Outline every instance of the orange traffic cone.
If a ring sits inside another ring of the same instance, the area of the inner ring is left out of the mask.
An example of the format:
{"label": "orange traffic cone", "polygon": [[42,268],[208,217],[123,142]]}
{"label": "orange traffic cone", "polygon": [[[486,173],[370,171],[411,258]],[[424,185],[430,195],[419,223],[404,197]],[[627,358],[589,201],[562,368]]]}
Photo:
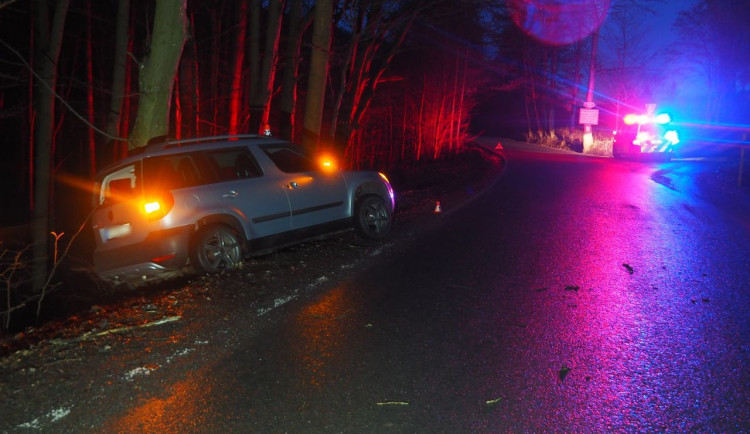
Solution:
{"label": "orange traffic cone", "polygon": [[434,211],[435,214],[441,213],[442,210],[441,209],[440,201],[437,201],[436,204]]}

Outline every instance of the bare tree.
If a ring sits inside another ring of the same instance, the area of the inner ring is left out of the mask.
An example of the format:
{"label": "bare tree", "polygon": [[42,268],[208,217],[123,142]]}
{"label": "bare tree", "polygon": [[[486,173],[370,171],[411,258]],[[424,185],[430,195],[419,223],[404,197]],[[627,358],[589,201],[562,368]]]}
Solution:
{"label": "bare tree", "polygon": [[344,26],[352,31],[338,60],[338,88],[334,92],[331,135],[339,147],[344,148],[354,143],[356,134],[369,107],[376,90],[389,66],[400,49],[414,19],[428,7],[436,6],[436,2],[407,2],[396,8],[391,3],[380,0],[351,2],[350,9],[342,15],[348,20]]}
{"label": "bare tree", "polygon": [[46,0],[37,0],[35,4],[36,8],[36,45],[35,62],[38,73],[35,93],[37,114],[35,123],[34,184],[32,230],[33,247],[32,251],[33,261],[32,287],[34,291],[41,291],[45,284],[48,269],[50,204],[53,138],[53,131],[55,120],[55,95],[57,84],[57,67],[63,39],[63,32],[70,0],[61,0],[55,3],[52,17],[50,17],[50,6]]}
{"label": "bare tree", "polygon": [[615,128],[618,128],[621,113],[626,106],[625,112],[632,111],[635,106],[651,101],[638,101],[644,98],[651,98],[649,90],[649,83],[653,82],[654,74],[649,65],[653,63],[655,53],[650,47],[647,41],[647,28],[643,16],[655,13],[648,5],[649,1],[640,1],[636,2],[623,2],[614,6],[610,13],[606,27],[607,31],[601,34],[604,48],[599,71],[611,84],[615,116]]}
{"label": "bare tree", "polygon": [[[128,35],[130,7],[130,0],[118,0],[115,22],[114,59],[112,70],[112,90],[107,117],[105,130],[110,137],[119,137],[123,111],[123,103],[125,92],[127,65]],[[106,149],[105,152],[109,155],[116,156],[115,149]],[[114,142],[108,147],[113,148],[115,144]]]}
{"label": "bare tree", "polygon": [[259,66],[258,74],[255,80],[251,81],[252,90],[250,94],[250,122],[249,131],[257,134],[269,120],[271,99],[274,87],[274,80],[276,73],[282,18],[282,12],[285,6],[286,0],[269,0],[267,9],[265,43]]}
{"label": "bare tree", "polygon": [[709,120],[727,122],[747,122],[747,111],[740,108],[748,106],[747,93],[738,91],[746,86],[750,80],[747,66],[750,61],[750,29],[747,24],[750,19],[750,9],[742,2],[727,0],[702,0],[679,16],[676,26],[679,35],[678,42],[682,50],[672,54],[684,64],[693,65],[694,69],[700,72],[706,84],[705,101],[705,115]]}
{"label": "bare tree", "polygon": [[242,99],[242,90],[244,63],[246,48],[246,42],[248,6],[248,0],[241,0],[238,5],[238,10],[239,22],[236,33],[234,63],[232,78],[231,82],[230,99],[229,128],[229,134],[234,135],[238,133],[240,116],[240,106]]}
{"label": "bare tree", "polygon": [[16,2],[18,0],[7,0],[0,3],[0,9],[1,9],[12,4]]}
{"label": "bare tree", "polygon": [[289,140],[293,140],[295,136],[295,116],[297,100],[297,85],[299,78],[299,68],[301,57],[300,52],[302,44],[302,35],[312,22],[312,14],[303,15],[303,0],[291,0],[287,22],[288,30],[284,55],[282,59],[282,73],[280,97],[280,136]]}

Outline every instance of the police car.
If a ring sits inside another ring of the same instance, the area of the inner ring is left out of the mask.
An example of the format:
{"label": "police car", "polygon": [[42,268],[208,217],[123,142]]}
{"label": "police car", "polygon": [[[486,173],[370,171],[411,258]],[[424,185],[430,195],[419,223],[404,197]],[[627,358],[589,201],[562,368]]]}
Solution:
{"label": "police car", "polygon": [[655,113],[652,108],[647,114],[629,114],[623,117],[623,127],[613,132],[613,157],[618,158],[638,158],[644,156],[652,156],[666,160],[670,159],[680,140],[677,132],[673,127],[670,115],[666,113]]}

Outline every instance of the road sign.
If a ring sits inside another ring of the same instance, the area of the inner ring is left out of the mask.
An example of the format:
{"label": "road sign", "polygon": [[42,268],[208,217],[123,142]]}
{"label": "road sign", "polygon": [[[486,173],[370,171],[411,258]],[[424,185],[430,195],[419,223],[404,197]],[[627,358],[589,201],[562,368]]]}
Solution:
{"label": "road sign", "polygon": [[599,110],[595,109],[581,108],[579,115],[579,124],[590,125],[598,125]]}

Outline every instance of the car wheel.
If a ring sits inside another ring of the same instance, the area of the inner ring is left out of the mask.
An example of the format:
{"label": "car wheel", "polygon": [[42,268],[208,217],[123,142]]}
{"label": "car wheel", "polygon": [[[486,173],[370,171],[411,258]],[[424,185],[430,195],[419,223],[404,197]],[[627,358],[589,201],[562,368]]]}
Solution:
{"label": "car wheel", "polygon": [[358,233],[366,238],[375,239],[379,239],[383,238],[389,233],[391,226],[391,213],[384,200],[378,196],[367,196],[358,202],[355,212],[355,227]]}
{"label": "car wheel", "polygon": [[234,230],[227,226],[218,224],[206,226],[197,231],[190,258],[194,269],[199,273],[204,274],[214,274],[226,270],[236,269],[240,264],[243,258],[240,238]]}

